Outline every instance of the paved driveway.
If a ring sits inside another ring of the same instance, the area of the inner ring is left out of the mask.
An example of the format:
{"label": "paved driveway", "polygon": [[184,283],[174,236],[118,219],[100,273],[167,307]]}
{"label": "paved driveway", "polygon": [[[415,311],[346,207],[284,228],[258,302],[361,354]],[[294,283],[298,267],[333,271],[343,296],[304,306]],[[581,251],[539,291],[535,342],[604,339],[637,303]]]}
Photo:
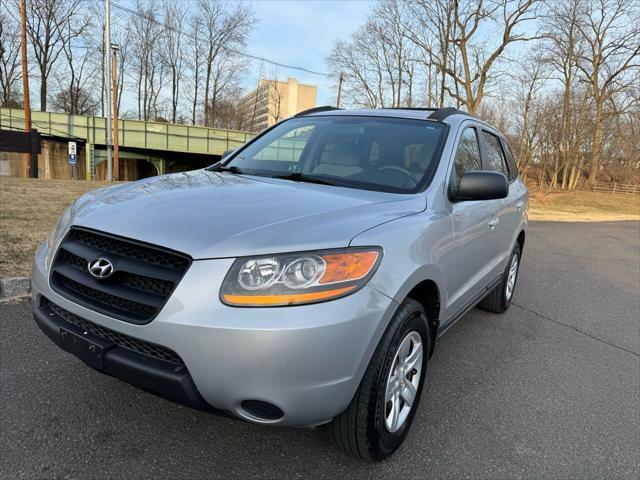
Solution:
{"label": "paved driveway", "polygon": [[533,223],[529,229],[521,275],[512,308],[500,317],[474,309],[443,338],[429,367],[426,390],[409,437],[394,457],[378,465],[369,465],[350,459],[333,448],[322,431],[265,428],[189,410],[137,390],[85,367],[80,361],[56,348],[38,329],[30,316],[31,303],[0,306],[0,478],[267,478],[292,477],[361,478],[638,478],[640,474],[640,223],[628,223]]}

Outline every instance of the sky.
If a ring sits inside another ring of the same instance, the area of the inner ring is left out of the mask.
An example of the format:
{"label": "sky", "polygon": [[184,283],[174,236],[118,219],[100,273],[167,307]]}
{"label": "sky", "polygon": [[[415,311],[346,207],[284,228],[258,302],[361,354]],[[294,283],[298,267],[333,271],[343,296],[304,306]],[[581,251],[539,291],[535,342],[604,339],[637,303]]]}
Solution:
{"label": "sky", "polygon": [[[373,0],[243,0],[248,4],[253,8],[257,21],[248,38],[245,53],[283,64],[301,67],[318,72],[327,73],[328,69],[326,61],[336,40],[346,39],[364,23],[371,9],[377,2]],[[317,105],[335,104],[336,89],[333,80],[324,75],[319,75],[255,60],[251,60],[250,67],[242,76],[242,87],[248,92],[256,88],[262,72],[262,77],[285,80],[289,77],[295,78],[301,83],[317,86]],[[125,95],[123,99],[123,111],[136,112],[136,107],[134,95]],[[114,2],[129,8],[134,8],[136,0],[113,0]],[[169,2],[187,2],[191,9],[195,6],[195,0],[158,0]],[[116,8],[112,8],[112,19],[124,14]],[[230,3],[241,0],[228,0]]]}
{"label": "sky", "polygon": [[[365,22],[367,16],[374,2],[365,0],[323,0],[256,0],[251,2],[259,22],[249,37],[246,51],[251,54],[287,64],[300,66],[320,72],[327,72],[326,60],[336,39],[345,39]],[[317,105],[335,104],[334,87],[331,80],[322,76],[271,65],[265,63],[263,67],[266,76],[276,73],[279,78],[295,77],[302,83],[317,85],[318,89]],[[254,61],[252,69],[246,76],[244,87],[251,89],[256,86],[259,78],[260,62]]]}

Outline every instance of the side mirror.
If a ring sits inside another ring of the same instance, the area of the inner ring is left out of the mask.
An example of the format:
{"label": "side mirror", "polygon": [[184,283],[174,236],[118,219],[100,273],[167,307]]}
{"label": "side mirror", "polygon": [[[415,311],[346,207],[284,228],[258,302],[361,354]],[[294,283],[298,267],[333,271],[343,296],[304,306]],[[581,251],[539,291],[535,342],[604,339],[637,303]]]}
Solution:
{"label": "side mirror", "polygon": [[236,149],[230,149],[225,151],[224,151],[221,157],[221,159],[223,159],[227,157],[232,154],[235,150]]}
{"label": "side mirror", "polygon": [[490,171],[473,171],[463,174],[456,189],[454,186],[449,193],[453,201],[473,201],[499,199],[507,197],[509,188],[507,177],[502,173]]}

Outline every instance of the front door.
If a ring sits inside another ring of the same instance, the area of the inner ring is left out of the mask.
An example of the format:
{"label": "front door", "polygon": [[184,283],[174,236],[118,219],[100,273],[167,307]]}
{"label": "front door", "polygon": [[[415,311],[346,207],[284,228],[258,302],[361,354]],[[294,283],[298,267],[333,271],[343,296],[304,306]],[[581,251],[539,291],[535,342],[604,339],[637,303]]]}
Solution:
{"label": "front door", "polygon": [[[497,217],[497,207],[490,201],[457,201],[450,204],[454,235],[454,245],[452,253],[451,271],[448,276],[448,297],[445,318],[452,320],[475,301],[484,289],[495,269],[494,261],[495,243],[495,224]],[[459,137],[450,182],[456,184],[465,172],[476,170],[483,170],[478,128],[471,124],[463,129]]]}

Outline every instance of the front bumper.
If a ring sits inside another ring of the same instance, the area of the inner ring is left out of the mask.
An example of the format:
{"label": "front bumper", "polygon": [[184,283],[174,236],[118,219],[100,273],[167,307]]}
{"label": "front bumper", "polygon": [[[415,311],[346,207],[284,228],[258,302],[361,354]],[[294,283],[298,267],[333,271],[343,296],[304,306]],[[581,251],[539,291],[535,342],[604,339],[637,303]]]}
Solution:
{"label": "front bumper", "polygon": [[[376,346],[397,306],[391,299],[367,287],[349,296],[333,301],[311,305],[273,308],[237,308],[224,305],[218,300],[218,289],[233,260],[227,259],[194,261],[163,309],[153,321],[145,325],[136,325],[109,317],[76,304],[57,294],[49,287],[47,249],[44,243],[37,252],[32,279],[36,320],[45,333],[60,346],[60,321],[39,311],[39,299],[43,297],[73,314],[103,327],[168,348],[177,353],[184,363],[183,371],[167,372],[133,362],[128,351],[116,348],[107,349],[101,370],[134,385],[196,408],[227,412],[253,422],[289,426],[313,426],[329,421],[347,407],[356,390]],[[258,418],[245,410],[241,403],[247,400],[265,401],[281,409],[284,415],[277,420]]]}

